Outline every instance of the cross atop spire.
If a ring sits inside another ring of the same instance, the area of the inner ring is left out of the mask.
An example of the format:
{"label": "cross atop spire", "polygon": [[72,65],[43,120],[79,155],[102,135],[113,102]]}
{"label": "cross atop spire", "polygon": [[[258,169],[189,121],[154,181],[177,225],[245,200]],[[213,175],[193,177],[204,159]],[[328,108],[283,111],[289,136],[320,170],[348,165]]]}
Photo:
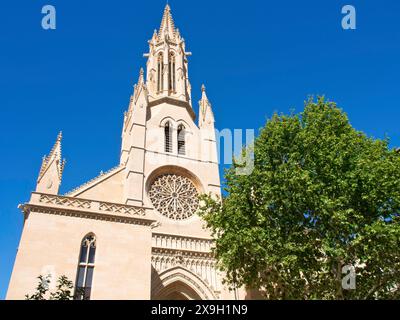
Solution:
{"label": "cross atop spire", "polygon": [[165,34],[169,34],[167,35],[171,38],[175,37],[174,36],[176,31],[169,4],[167,3],[165,7],[160,27],[159,31],[158,36],[161,37]]}

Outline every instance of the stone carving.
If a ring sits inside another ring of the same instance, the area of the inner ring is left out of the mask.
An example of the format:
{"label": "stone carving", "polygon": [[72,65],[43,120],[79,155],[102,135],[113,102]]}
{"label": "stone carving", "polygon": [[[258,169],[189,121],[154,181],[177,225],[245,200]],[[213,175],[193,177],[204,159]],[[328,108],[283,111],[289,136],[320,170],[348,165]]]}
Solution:
{"label": "stone carving", "polygon": [[42,194],[40,197],[39,202],[46,203],[44,204],[49,204],[62,205],[62,206],[78,208],[89,209],[91,208],[91,202],[87,200],[59,196]]}
{"label": "stone carving", "polygon": [[94,236],[93,235],[89,235],[86,237],[85,238],[82,243],[83,246],[89,248],[89,247],[96,248],[96,240]]}
{"label": "stone carving", "polygon": [[152,238],[152,265],[159,275],[164,271],[177,266],[181,266],[186,269],[192,272],[202,279],[207,286],[217,295],[221,288],[221,284],[217,274],[217,270],[216,261],[212,252],[213,240],[207,239],[157,233],[153,233]]}
{"label": "stone carving", "polygon": [[211,252],[212,248],[214,245],[214,241],[210,239],[197,238],[163,234],[157,233],[153,233],[152,238],[152,247],[171,249],[179,250],[184,251],[184,250],[188,251],[207,252],[205,253]]}
{"label": "stone carving", "polygon": [[[41,194],[39,200],[40,203],[48,204],[52,204],[59,205],[71,208],[87,209],[96,210],[97,207],[93,205],[94,201],[70,197],[59,196],[55,195]],[[133,216],[135,215],[142,216],[146,215],[144,208],[132,206],[103,202],[98,203],[98,210],[103,211],[108,213],[121,214]]]}
{"label": "stone carving", "polygon": [[177,266],[181,266],[195,274],[214,292],[220,291],[221,285],[217,273],[216,260],[210,256],[197,255],[194,253],[154,249],[153,249],[151,261],[154,268],[159,275],[164,271]]}
{"label": "stone carving", "polygon": [[102,202],[101,204],[100,202],[99,210],[108,212],[124,214],[133,215],[137,215],[144,216],[146,211],[142,208],[138,207],[128,206]]}
{"label": "stone carving", "polygon": [[156,210],[163,215],[171,219],[178,220],[183,220],[189,218],[197,211],[199,204],[198,193],[195,186],[188,178],[174,174],[164,174],[155,179],[149,190],[149,197]]}

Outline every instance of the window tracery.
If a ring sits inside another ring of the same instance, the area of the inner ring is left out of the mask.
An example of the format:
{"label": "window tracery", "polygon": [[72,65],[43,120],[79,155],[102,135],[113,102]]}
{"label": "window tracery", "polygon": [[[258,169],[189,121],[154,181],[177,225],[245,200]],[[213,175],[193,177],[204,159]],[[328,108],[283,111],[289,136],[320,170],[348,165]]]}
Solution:
{"label": "window tracery", "polygon": [[199,204],[198,193],[193,183],[186,177],[174,174],[165,174],[156,178],[150,187],[149,192],[149,197],[153,205],[158,212],[171,219],[178,220],[183,220],[189,218],[197,211]]}

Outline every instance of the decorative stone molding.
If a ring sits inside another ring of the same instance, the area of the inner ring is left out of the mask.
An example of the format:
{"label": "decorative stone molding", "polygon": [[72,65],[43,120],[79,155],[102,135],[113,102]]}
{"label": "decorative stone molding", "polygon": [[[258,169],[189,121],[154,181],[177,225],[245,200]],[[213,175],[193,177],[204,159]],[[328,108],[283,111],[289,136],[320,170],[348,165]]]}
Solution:
{"label": "decorative stone molding", "polygon": [[120,213],[124,214],[133,215],[145,216],[145,211],[143,208],[131,206],[122,205],[114,204],[110,203],[100,202],[99,209],[101,211],[103,211],[115,213]]}
{"label": "decorative stone molding", "polygon": [[203,252],[209,253],[213,246],[214,240],[210,239],[191,237],[182,236],[159,233],[153,233],[152,238],[152,247],[157,248],[175,249],[175,250]]}
{"label": "decorative stone molding", "polygon": [[153,107],[160,104],[165,103],[178,106],[180,107],[184,107],[187,111],[193,120],[196,118],[195,112],[193,110],[190,103],[177,99],[169,97],[164,97],[160,98],[152,98],[155,99],[149,102],[149,107]]}
{"label": "decorative stone molding", "polygon": [[144,225],[151,226],[156,221],[146,216],[146,210],[152,210],[149,208],[132,206],[91,200],[78,198],[53,195],[33,192],[30,202],[19,207],[24,213],[28,213],[32,212],[72,216],[91,219],[102,220],[125,223]]}
{"label": "decorative stone molding", "polygon": [[54,208],[47,207],[43,207],[27,204],[24,205],[20,205],[19,208],[26,214],[35,213],[44,214],[48,214],[72,217],[97,220],[111,222],[141,225],[150,227],[151,223],[155,220],[142,219],[130,217],[115,216],[103,214],[99,214],[95,212],[88,212],[69,210],[62,210]]}
{"label": "decorative stone molding", "polygon": [[45,194],[41,194],[39,200],[40,203],[49,204],[61,205],[62,206],[77,208],[90,209],[91,207],[91,201],[77,198],[62,197],[60,196]]}
{"label": "decorative stone molding", "polygon": [[197,275],[183,266],[179,265],[159,273],[159,279],[153,283],[152,290],[152,298],[157,299],[164,290],[166,288],[172,283],[180,281],[188,285],[197,292],[202,300],[212,300],[219,299],[220,292],[211,289],[209,285],[202,279]]}
{"label": "decorative stone molding", "polygon": [[152,264],[156,272],[160,274],[174,267],[180,266],[188,270],[197,276],[216,294],[221,290],[221,284],[217,272],[216,261],[211,251],[213,240],[209,239],[198,238],[164,234],[158,233],[153,233],[152,240]]}
{"label": "decorative stone molding", "polygon": [[172,274],[165,278],[164,280],[167,281],[173,280],[181,278],[185,279],[187,281],[194,287],[199,291],[200,291],[205,298],[205,299],[209,300],[211,297],[209,297],[205,291],[193,278],[188,276],[181,273],[176,273],[178,274]]}

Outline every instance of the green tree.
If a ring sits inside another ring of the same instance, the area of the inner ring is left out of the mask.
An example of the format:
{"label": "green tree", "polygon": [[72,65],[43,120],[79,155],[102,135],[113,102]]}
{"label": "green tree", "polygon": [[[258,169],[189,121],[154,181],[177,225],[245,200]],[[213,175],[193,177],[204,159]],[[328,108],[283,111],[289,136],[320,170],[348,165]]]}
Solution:
{"label": "green tree", "polygon": [[73,298],[73,282],[68,279],[65,275],[61,275],[63,276],[60,276],[57,282],[56,288],[56,292],[52,293],[50,293],[50,300],[72,300]]}
{"label": "green tree", "polygon": [[[268,299],[400,299],[400,154],[388,147],[388,140],[375,140],[354,129],[349,122],[347,115],[332,102],[328,102],[323,98],[307,100],[303,113],[288,115],[274,115],[261,131],[254,144],[254,170],[247,176],[237,175],[235,171],[240,165],[235,163],[225,174],[227,196],[221,201],[206,195],[202,196],[203,203],[200,212],[216,240],[215,252],[220,268],[227,274],[227,282],[232,285],[258,289]],[[346,291],[342,285],[344,266],[354,266],[356,289]],[[249,150],[243,150],[244,159]]]}
{"label": "green tree", "polygon": [[41,276],[38,276],[39,281],[37,286],[36,288],[36,292],[32,295],[30,295],[26,294],[25,297],[26,300],[46,300],[45,296],[49,289],[49,285],[50,281],[49,276],[45,276],[39,275]]}
{"label": "green tree", "polygon": [[[73,282],[68,279],[65,275],[60,276],[57,281],[56,290],[57,291],[47,294],[49,291],[50,276],[44,276],[40,275],[38,278],[39,282],[36,288],[36,292],[32,295],[25,295],[26,300],[72,300],[74,296],[73,295]],[[45,298],[49,296],[49,299]]]}

